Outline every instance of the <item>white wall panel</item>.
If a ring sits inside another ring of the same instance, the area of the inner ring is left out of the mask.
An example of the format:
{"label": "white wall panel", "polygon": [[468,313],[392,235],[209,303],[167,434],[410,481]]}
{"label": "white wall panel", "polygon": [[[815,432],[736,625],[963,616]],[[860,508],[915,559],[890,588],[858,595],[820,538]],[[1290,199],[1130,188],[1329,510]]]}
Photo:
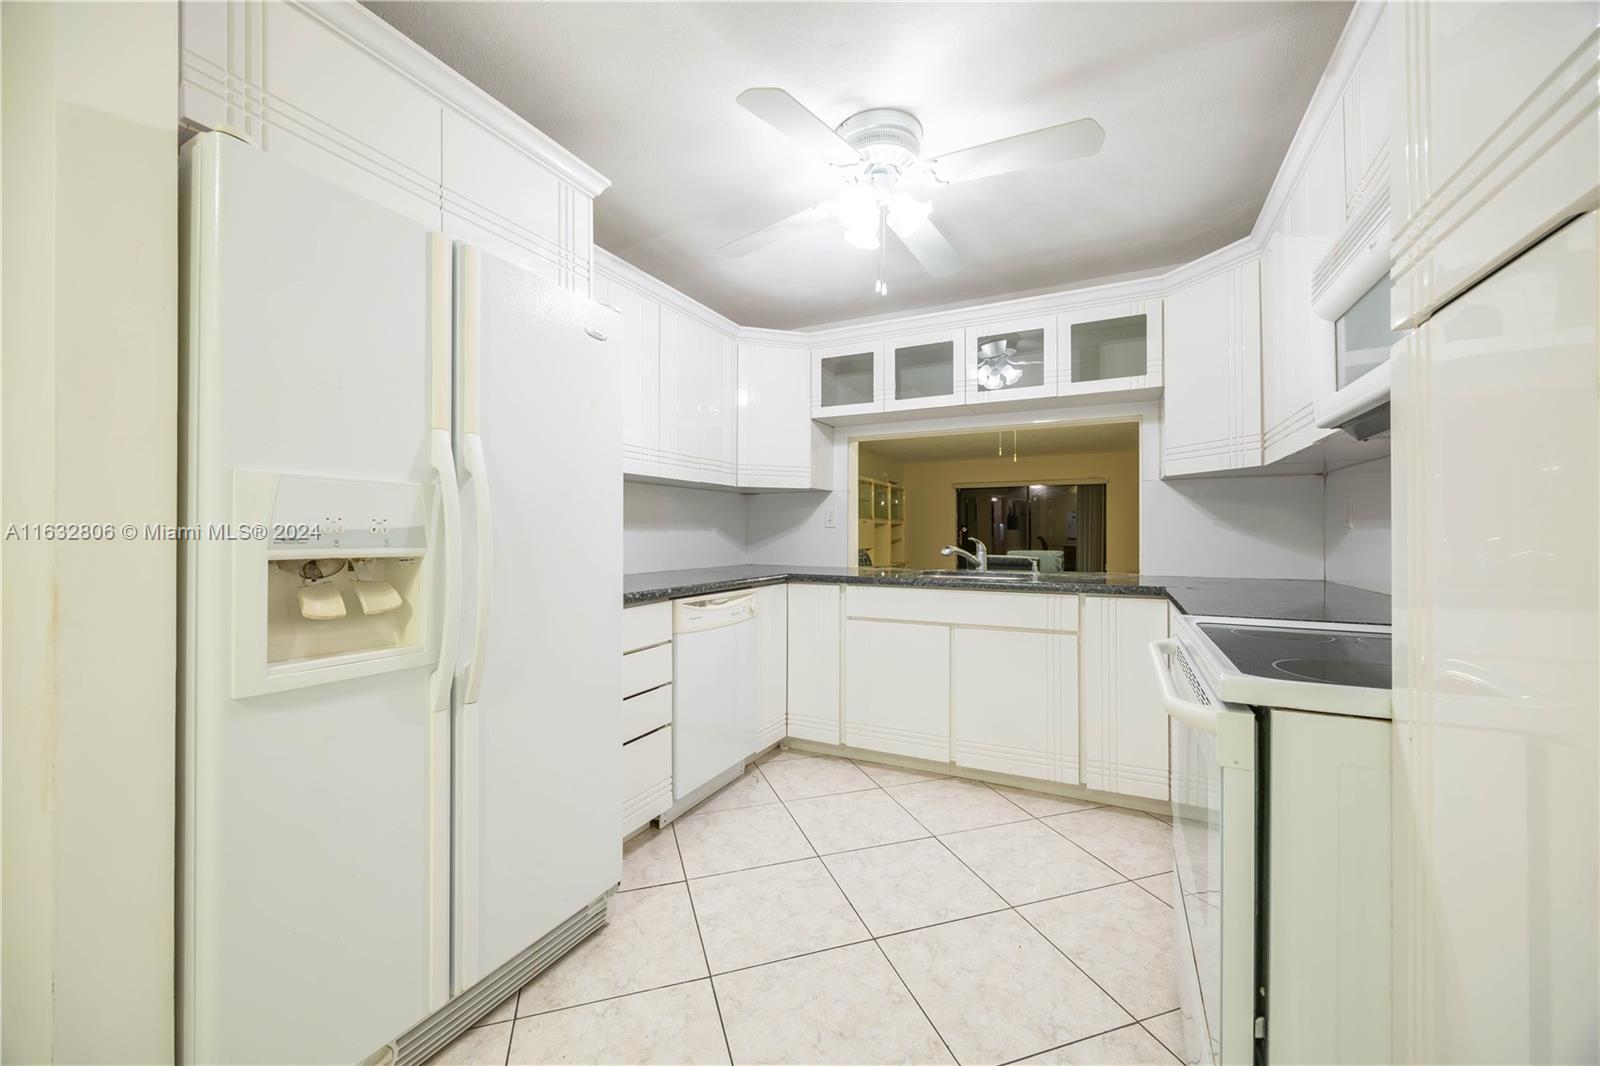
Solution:
{"label": "white wall panel", "polygon": [[[624,482],[624,525],[623,568],[625,573],[712,566],[737,565],[747,562],[745,498],[734,493],[641,482]],[[566,516],[552,506],[551,519],[570,518],[572,525],[563,535],[583,536],[582,515]]]}
{"label": "white wall panel", "polygon": [[1390,460],[1386,457],[1336,471],[1326,476],[1324,488],[1324,512],[1325,580],[1385,593],[1391,590],[1391,537]]}

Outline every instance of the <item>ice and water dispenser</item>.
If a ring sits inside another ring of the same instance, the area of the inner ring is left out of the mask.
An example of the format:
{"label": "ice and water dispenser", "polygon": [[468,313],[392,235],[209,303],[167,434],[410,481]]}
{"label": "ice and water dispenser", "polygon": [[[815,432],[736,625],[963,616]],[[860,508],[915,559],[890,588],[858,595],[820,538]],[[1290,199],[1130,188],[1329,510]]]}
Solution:
{"label": "ice and water dispenser", "polygon": [[303,476],[240,470],[234,474],[234,697],[240,698],[415,666],[429,662],[431,586],[437,585],[428,548],[432,488],[421,484]]}

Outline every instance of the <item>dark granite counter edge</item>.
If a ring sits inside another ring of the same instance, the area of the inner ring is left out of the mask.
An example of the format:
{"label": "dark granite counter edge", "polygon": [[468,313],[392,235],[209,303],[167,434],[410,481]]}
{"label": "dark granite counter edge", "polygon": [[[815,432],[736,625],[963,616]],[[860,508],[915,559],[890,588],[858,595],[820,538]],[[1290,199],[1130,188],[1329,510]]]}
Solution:
{"label": "dark granite counter edge", "polygon": [[1045,575],[1037,582],[953,586],[950,580],[898,573],[854,573],[842,569],[749,567],[738,574],[724,574],[693,581],[691,572],[664,572],[663,583],[625,591],[622,603],[626,607],[784,583],[862,585],[909,588],[932,588],[1029,594],[1059,594],[1124,595],[1165,598],[1185,614],[1310,621],[1388,624],[1390,617],[1388,595],[1309,579],[1147,578],[1141,575],[1110,575],[1105,579],[1083,580]]}

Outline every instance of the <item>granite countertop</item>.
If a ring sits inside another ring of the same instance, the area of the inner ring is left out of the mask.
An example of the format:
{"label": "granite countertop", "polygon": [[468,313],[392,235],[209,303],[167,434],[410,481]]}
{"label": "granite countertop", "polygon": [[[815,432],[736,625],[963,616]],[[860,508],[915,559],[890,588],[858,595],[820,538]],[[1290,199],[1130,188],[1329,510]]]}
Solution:
{"label": "granite countertop", "polygon": [[857,567],[827,567],[738,565],[624,575],[624,607],[781,583],[847,584],[991,591],[1022,594],[1055,593],[1165,597],[1188,615],[1348,623],[1390,624],[1390,596],[1344,585],[1305,579],[1243,579],[1129,574],[1067,573],[1039,574],[1036,580],[965,583],[912,571]]}

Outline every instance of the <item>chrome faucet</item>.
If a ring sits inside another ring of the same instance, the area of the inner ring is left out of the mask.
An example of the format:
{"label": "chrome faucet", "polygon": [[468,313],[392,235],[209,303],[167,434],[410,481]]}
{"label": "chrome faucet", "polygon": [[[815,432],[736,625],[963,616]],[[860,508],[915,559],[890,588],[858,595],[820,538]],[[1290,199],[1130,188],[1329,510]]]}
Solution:
{"label": "chrome faucet", "polygon": [[966,538],[977,545],[977,554],[970,553],[958,546],[952,545],[944,547],[939,554],[948,557],[953,555],[963,557],[973,564],[978,572],[988,572],[988,558],[986,546],[983,541],[975,537]]}

